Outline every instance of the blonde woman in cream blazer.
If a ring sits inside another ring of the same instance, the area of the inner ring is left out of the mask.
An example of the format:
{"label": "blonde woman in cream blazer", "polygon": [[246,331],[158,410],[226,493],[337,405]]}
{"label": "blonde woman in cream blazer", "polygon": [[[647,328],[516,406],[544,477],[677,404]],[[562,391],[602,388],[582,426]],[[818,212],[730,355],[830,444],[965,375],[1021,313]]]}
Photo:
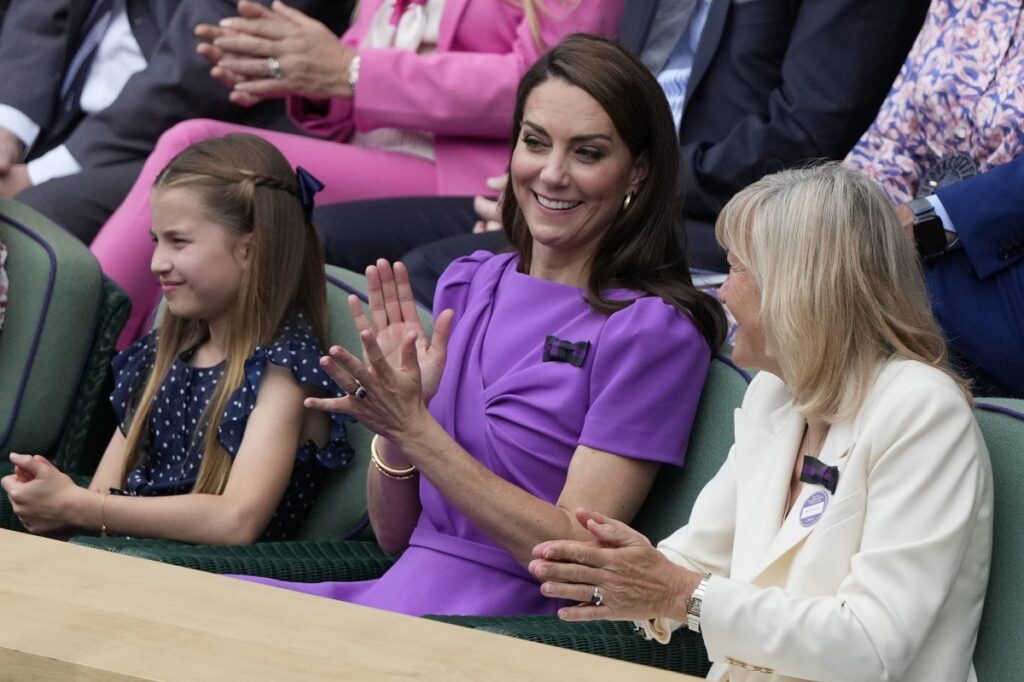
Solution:
{"label": "blonde woman in cream blazer", "polygon": [[[716,232],[729,253],[731,272],[720,294],[740,323],[733,357],[741,364],[760,369],[735,417],[736,442],[723,466],[698,497],[687,525],[653,548],[646,539],[619,522],[581,510],[577,515],[595,537],[588,543],[550,542],[536,546],[531,571],[543,581],[542,594],[584,603],[559,610],[567,620],[635,620],[645,636],[665,643],[680,626],[700,631],[713,665],[707,679],[739,681],[786,680],[976,680],[972,660],[989,572],[992,525],[992,482],[988,455],[963,384],[946,366],[943,340],[928,307],[921,270],[887,200],[871,182],[855,172],[832,164],[769,176],[740,193],[724,210]],[[833,470],[817,478],[806,473],[815,459]]]}

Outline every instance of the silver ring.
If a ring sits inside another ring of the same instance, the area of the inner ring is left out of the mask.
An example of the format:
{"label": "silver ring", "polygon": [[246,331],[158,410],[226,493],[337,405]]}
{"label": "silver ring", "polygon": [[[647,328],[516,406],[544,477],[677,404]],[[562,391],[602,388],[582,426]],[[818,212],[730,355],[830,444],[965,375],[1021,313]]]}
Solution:
{"label": "silver ring", "polygon": [[603,602],[603,595],[599,587],[595,586],[590,602],[594,606],[601,606]]}
{"label": "silver ring", "polygon": [[359,384],[353,392],[354,397],[360,400],[363,400],[367,397],[368,393],[367,389],[363,385]]}
{"label": "silver ring", "polygon": [[284,77],[279,60],[275,57],[267,57],[267,67],[270,75],[276,80],[282,80]]}

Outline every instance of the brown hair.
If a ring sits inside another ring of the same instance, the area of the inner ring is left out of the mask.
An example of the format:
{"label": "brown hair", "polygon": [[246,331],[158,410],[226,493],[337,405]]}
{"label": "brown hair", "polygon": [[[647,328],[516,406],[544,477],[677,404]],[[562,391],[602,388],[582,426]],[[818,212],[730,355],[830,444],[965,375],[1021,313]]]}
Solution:
{"label": "brown hair", "polygon": [[[677,183],[678,167],[678,143],[669,106],[658,83],[646,67],[631,53],[611,41],[593,35],[573,34],[554,47],[527,72],[519,83],[513,123],[513,150],[518,143],[526,102],[533,89],[555,77],[585,91],[602,106],[635,159],[645,155],[650,170],[639,187],[628,210],[622,211],[601,235],[590,264],[586,300],[597,311],[608,315],[627,306],[633,302],[605,298],[604,291],[618,287],[642,291],[660,297],[690,317],[712,349],[719,348],[725,333],[725,317],[717,300],[693,287],[687,264],[675,233],[675,225],[680,216]],[[502,219],[523,271],[529,271],[532,254],[532,239],[514,192],[507,187],[502,198]]]}
{"label": "brown hair", "polygon": [[920,263],[913,245],[901,229],[894,207],[881,189],[866,176],[836,163],[826,163],[808,168],[787,170],[765,177],[736,194],[719,215],[715,235],[737,263],[747,268],[760,289],[766,351],[777,363],[800,411],[832,423],[851,416],[860,407],[882,363],[895,355],[935,366],[951,375],[970,399],[967,383],[949,369],[945,340],[931,310]]}
{"label": "brown hair", "polygon": [[[245,271],[228,330],[226,366],[204,414],[205,440],[198,478],[192,493],[222,493],[231,467],[231,458],[218,441],[217,430],[229,397],[244,381],[244,364],[257,346],[271,343],[287,317],[301,313],[320,342],[324,342],[326,327],[326,298],[321,245],[301,206],[298,183],[289,163],[273,145],[253,135],[235,134],[201,141],[178,154],[157,177],[153,192],[171,188],[188,190],[194,194],[211,221],[238,235],[253,234],[249,253],[250,265]],[[130,420],[122,479],[143,460],[152,404],[176,357],[199,344],[209,335],[205,320],[179,318],[167,310],[160,324],[153,367]]]}

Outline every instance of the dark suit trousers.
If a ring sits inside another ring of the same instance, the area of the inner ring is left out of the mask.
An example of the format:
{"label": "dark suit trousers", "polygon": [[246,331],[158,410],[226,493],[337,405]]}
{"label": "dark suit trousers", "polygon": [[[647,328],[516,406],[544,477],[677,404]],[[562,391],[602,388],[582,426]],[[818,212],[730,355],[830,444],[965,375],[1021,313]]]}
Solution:
{"label": "dark suit trousers", "polygon": [[458,248],[425,251],[422,247],[456,235],[466,236],[476,220],[472,197],[404,197],[341,203],[314,209],[313,222],[324,244],[325,258],[328,263],[361,273],[380,257],[392,261],[401,260],[409,267],[417,300],[430,306],[438,277],[452,260],[463,254]]}
{"label": "dark suit trousers", "polygon": [[144,163],[143,159],[135,161],[88,169],[87,171],[53,179],[25,189],[14,198],[20,202],[34,209],[71,233],[86,244],[90,243],[104,223],[125,198],[139,174]]}

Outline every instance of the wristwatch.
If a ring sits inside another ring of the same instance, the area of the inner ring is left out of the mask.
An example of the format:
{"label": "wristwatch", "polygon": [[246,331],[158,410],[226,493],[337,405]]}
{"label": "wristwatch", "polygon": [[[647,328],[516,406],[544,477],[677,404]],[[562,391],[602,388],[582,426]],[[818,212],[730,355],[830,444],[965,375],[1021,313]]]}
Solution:
{"label": "wristwatch", "polygon": [[933,205],[925,198],[910,200],[906,205],[913,215],[913,232],[917,249],[921,257],[926,260],[934,259],[946,251],[949,241],[941,217],[937,214]]}
{"label": "wristwatch", "polygon": [[690,597],[687,601],[687,623],[688,629],[699,634],[702,628],[700,628],[702,604],[707,585],[711,577],[711,573],[705,573]]}

